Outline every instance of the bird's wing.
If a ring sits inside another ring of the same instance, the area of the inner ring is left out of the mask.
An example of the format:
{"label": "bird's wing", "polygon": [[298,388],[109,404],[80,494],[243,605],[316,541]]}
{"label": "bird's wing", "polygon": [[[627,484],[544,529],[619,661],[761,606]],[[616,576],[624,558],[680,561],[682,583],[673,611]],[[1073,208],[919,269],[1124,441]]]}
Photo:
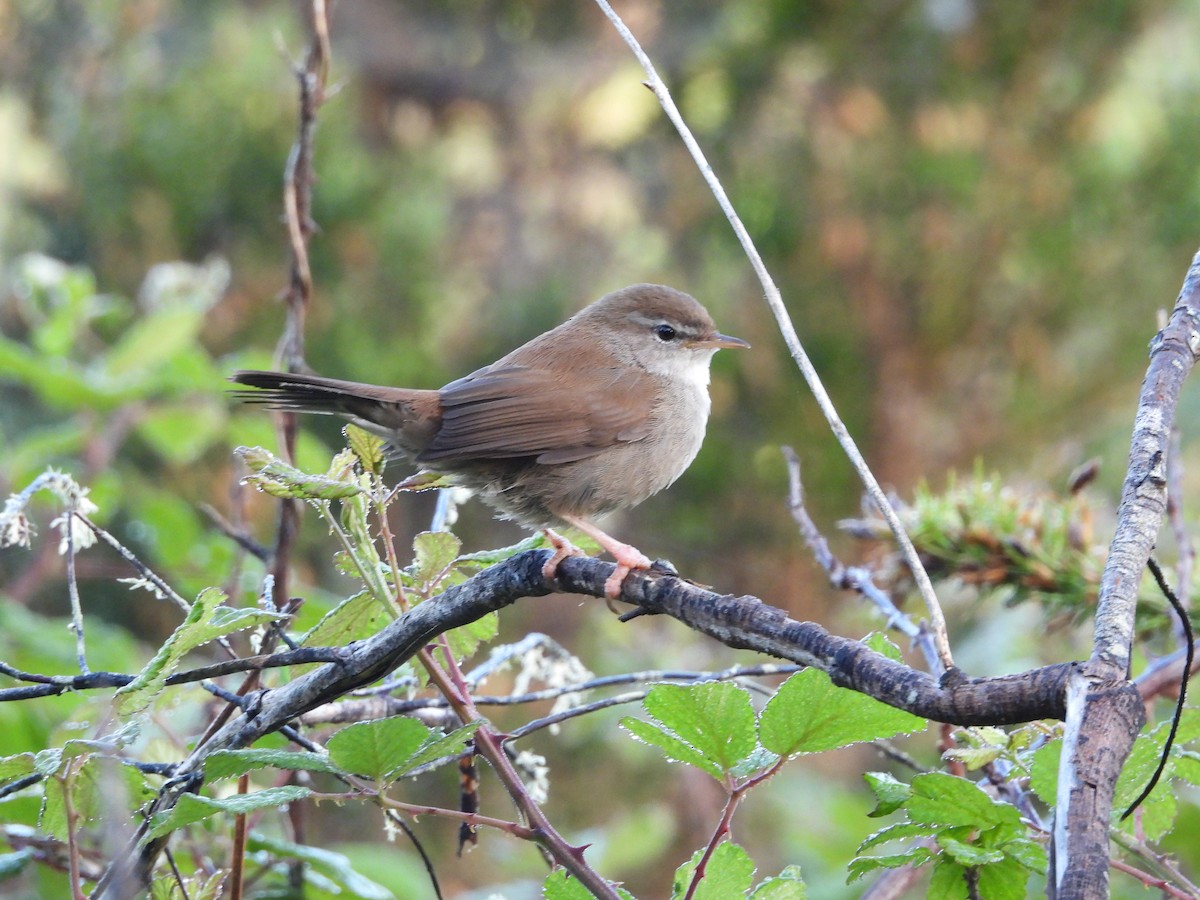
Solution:
{"label": "bird's wing", "polygon": [[544,369],[522,366],[504,365],[485,368],[445,386],[439,393],[442,409],[441,424],[434,438],[418,457],[418,462],[433,463],[457,460],[533,457],[543,464],[563,463],[586,458],[615,443],[640,441],[648,434],[650,407],[645,398],[653,396],[647,372],[636,369],[603,368],[589,371],[583,386],[566,388],[556,376]]}

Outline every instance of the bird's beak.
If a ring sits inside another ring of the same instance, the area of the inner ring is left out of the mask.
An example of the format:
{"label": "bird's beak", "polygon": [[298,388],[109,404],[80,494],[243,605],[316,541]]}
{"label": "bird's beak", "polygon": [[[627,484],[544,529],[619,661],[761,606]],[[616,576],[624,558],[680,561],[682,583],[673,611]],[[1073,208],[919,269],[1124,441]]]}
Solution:
{"label": "bird's beak", "polygon": [[708,337],[703,338],[695,342],[693,346],[706,349],[710,348],[715,349],[749,349],[751,345],[747,342],[739,338],[726,335],[720,333],[716,333]]}

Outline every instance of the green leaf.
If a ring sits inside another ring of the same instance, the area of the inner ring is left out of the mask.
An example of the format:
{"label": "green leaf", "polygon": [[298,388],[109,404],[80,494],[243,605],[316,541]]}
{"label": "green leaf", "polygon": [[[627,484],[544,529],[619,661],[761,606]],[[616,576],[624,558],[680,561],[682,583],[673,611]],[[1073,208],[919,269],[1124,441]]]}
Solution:
{"label": "green leaf", "polygon": [[943,856],[938,858],[934,865],[927,896],[927,900],[968,900],[969,896],[966,880],[966,872],[963,867]]}
{"label": "green leaf", "polygon": [[861,643],[878,653],[895,662],[903,662],[903,651],[882,632],[873,632],[862,639]]}
{"label": "green leaf", "polygon": [[318,847],[298,844],[269,837],[255,831],[248,837],[247,846],[250,851],[267,851],[276,857],[301,860],[323,874],[351,896],[368,900],[392,900],[395,896],[390,890],[358,873],[345,855]]}
{"label": "green leaf", "polygon": [[0,782],[12,781],[34,773],[35,769],[35,755],[30,752],[24,752],[0,759]]}
{"label": "green leaf", "polygon": [[1056,803],[1058,769],[1063,743],[1060,738],[1048,742],[1033,753],[1030,768],[1030,787],[1041,801],[1052,808]]}
{"label": "green leaf", "polygon": [[150,377],[177,354],[192,347],[204,318],[204,309],[175,306],[161,308],[136,320],[104,357],[105,375],[116,383]]}
{"label": "green leaf", "polygon": [[227,418],[226,410],[208,399],[195,397],[173,403],[154,406],[137,422],[137,432],[164,460],[181,465],[193,463],[215,442],[223,436]]}
{"label": "green leaf", "polygon": [[227,813],[233,815],[252,813],[260,809],[279,807],[304,799],[312,793],[309,789],[298,785],[286,785],[246,794],[238,794],[220,799],[215,799],[192,794],[182,794],[171,810],[155,815],[148,833],[149,838],[158,838],[186,825],[201,821],[219,813]]}
{"label": "green leaf", "polygon": [[363,470],[375,475],[382,474],[384,466],[384,454],[383,449],[386,442],[383,438],[352,424],[348,424],[343,429],[343,433],[351,449],[357,458]]}
{"label": "green leaf", "polygon": [[412,757],[431,735],[432,731],[414,718],[403,715],[353,724],[334,733],[327,742],[331,761],[344,771],[365,776],[383,782],[387,773]]}
{"label": "green leaf", "polygon": [[707,773],[720,782],[723,772],[719,765],[705,757],[700,751],[680,739],[672,732],[653,722],[631,717],[625,717],[620,720],[620,725],[635,739],[659,749],[669,760],[690,765]]}
{"label": "green leaf", "polygon": [[278,614],[262,610],[249,608],[233,609],[219,605],[225,598],[224,592],[214,588],[207,588],[199,594],[187,617],[134,680],[116,692],[116,708],[119,715],[126,716],[138,713],[147,708],[164,688],[166,680],[177,668],[188,652],[220,637],[276,619]]}
{"label": "green leaf", "polygon": [[779,875],[766,878],[751,893],[751,900],[806,900],[807,890],[799,866],[791,865],[784,868]]}
{"label": "green leaf", "polygon": [[361,591],[341,603],[322,617],[300,640],[301,645],[310,647],[321,646],[343,646],[353,641],[363,639],[377,633],[390,619],[385,610],[370,592]]}
{"label": "green leaf", "polygon": [[418,748],[408,759],[392,768],[387,774],[387,780],[393,781],[418,768],[443,757],[457,756],[465,749],[466,745],[473,737],[481,722],[477,721],[460,727],[443,735],[431,732]]}
{"label": "green leaf", "polygon": [[978,894],[990,900],[1023,900],[1027,896],[1026,887],[1030,873],[1016,861],[1011,859],[1005,859],[996,863],[985,866],[978,870]]}
{"label": "green leaf", "polygon": [[847,883],[851,883],[876,870],[883,868],[898,868],[908,865],[919,866],[934,858],[933,850],[923,846],[917,846],[898,854],[879,856],[860,856],[851,861],[848,867]]}
{"label": "green leaf", "polygon": [[[755,868],[754,863],[742,847],[726,840],[717,846],[708,860],[702,877],[693,896],[696,900],[728,900],[735,897],[744,897],[750,889]],[[693,875],[704,851],[699,849],[689,861],[680,866],[675,873],[672,898],[682,898],[693,879]]]}
{"label": "green leaf", "polygon": [[978,845],[960,841],[944,833],[936,836],[935,840],[939,847],[958,863],[969,868],[997,862],[1005,858],[1001,851],[984,848]]}
{"label": "green leaf", "polygon": [[864,778],[876,797],[876,806],[868,815],[872,817],[880,817],[890,814],[903,805],[912,796],[912,790],[910,785],[900,781],[888,773],[881,772],[869,773],[864,773]]}
{"label": "green leaf", "polygon": [[655,724],[626,718],[621,723],[633,736],[660,748],[669,758],[696,766],[718,779],[751,755],[756,748],[755,715],[748,693],[741,687],[725,681],[690,685],[656,685],[643,700],[643,709],[656,720]]}
{"label": "green leaf", "polygon": [[927,726],[927,721],[904,711],[895,709],[856,691],[835,687],[824,672],[811,668],[795,673],[785,682],[767,704],[761,716],[760,733],[763,746],[782,756],[821,751],[922,730]]}
{"label": "green leaf", "polygon": [[1000,827],[1011,829],[1017,834],[1025,833],[1017,810],[1009,805],[995,801],[977,785],[964,779],[938,772],[917,775],[912,782],[913,795],[906,805],[909,816],[914,822],[943,825],[963,825],[981,829]]}
{"label": "green leaf", "polygon": [[[542,887],[542,897],[546,900],[591,900],[593,894],[577,880],[572,877],[563,869],[555,869],[546,878]],[[617,895],[624,900],[635,900],[634,896],[627,890],[616,886]]]}
{"label": "green leaf", "polygon": [[220,750],[212,752],[204,761],[205,780],[212,781],[237,777],[254,770],[270,767],[279,769],[313,771],[336,773],[342,771],[323,754],[301,751],[250,748],[238,750]]}
{"label": "green leaf", "polygon": [[239,447],[233,452],[243,459],[251,473],[244,478],[244,482],[271,496],[288,499],[319,500],[333,500],[351,497],[365,492],[360,484],[307,473],[286,464],[261,447]]}
{"label": "green leaf", "polygon": [[462,660],[471,656],[481,644],[491,640],[498,634],[499,626],[499,618],[497,612],[491,612],[470,623],[453,629],[445,633],[452,653],[456,659]]}
{"label": "green leaf", "polygon": [[1002,846],[1006,855],[1031,871],[1044,874],[1048,866],[1047,852],[1044,846],[1036,841],[1026,838],[1019,838],[1007,842]]}
{"label": "green leaf", "polygon": [[414,559],[411,569],[414,580],[425,590],[433,590],[445,573],[453,564],[461,550],[461,541],[450,532],[440,531],[438,532],[422,532],[416,536],[413,543]]}
{"label": "green leaf", "polygon": [[859,846],[857,852],[861,854],[866,850],[897,840],[909,840],[913,838],[925,837],[935,833],[935,829],[923,824],[906,821],[887,826],[864,839]]}

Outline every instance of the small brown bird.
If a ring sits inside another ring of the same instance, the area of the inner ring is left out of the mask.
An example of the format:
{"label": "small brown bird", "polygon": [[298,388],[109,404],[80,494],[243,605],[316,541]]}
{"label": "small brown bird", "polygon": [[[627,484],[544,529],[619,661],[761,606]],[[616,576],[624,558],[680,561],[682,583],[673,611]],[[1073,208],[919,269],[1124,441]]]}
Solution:
{"label": "small brown bird", "polygon": [[663,285],[638,284],[607,294],[555,328],[531,340],[494,363],[433,391],[385,387],[307,375],[240,370],[230,380],[260,390],[239,392],[240,398],[276,409],[338,415],[388,440],[392,447],[432,473],[444,474],[476,493],[502,516],[546,533],[555,550],[543,573],[553,579],[559,561],[580,551],[551,529],[569,524],[594,538],[615,558],[618,566],[606,583],[607,596],[616,598],[629,571],[652,565],[640,551],[607,535],[590,521],[593,517],[636,505],[674,482],[695,458],[703,439],[710,408],[709,363],[718,348],[748,348],[747,342],[719,333],[705,308],[691,296]]}

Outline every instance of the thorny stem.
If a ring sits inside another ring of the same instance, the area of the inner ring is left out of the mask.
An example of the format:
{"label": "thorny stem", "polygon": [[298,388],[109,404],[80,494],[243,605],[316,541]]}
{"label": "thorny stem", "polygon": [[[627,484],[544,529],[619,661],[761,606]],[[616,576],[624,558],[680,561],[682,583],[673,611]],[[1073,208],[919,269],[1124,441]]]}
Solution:
{"label": "thorny stem", "polygon": [[862,456],[847,428],[840,418],[812,363],[800,342],[780,294],[751,238],[650,59],[632,33],[606,0],[595,1],[636,57],[647,75],[646,84],[655,95],[678,132],[723,212],[730,223],[765,292],[767,303],[775,317],[789,351],[822,411],[835,437],[857,472],[871,498],[891,530],[927,608],[939,659],[947,670],[954,667],[943,613],[926,571],[896,512]]}

